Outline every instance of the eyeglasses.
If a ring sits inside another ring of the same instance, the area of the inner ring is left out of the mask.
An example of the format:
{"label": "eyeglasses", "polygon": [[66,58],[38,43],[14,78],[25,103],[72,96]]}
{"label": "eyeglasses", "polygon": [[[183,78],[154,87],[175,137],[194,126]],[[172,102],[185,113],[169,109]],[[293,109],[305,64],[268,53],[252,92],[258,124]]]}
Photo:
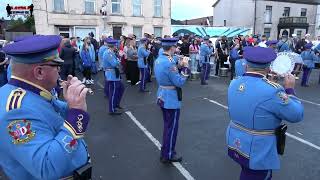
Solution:
{"label": "eyeglasses", "polygon": [[57,67],[62,67],[62,64],[43,64],[39,66],[44,66]]}
{"label": "eyeglasses", "polygon": [[39,65],[43,67],[43,66],[56,67],[59,71],[61,69],[62,65],[63,64],[41,64],[43,65]]}

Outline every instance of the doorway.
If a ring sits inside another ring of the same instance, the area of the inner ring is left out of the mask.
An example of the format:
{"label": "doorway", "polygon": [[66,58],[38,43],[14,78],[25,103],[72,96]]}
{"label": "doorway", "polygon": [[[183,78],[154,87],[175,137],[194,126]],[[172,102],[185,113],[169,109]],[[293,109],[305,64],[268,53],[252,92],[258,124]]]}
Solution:
{"label": "doorway", "polygon": [[113,38],[116,39],[120,39],[120,37],[122,34],[122,27],[120,26],[114,26],[113,29]]}

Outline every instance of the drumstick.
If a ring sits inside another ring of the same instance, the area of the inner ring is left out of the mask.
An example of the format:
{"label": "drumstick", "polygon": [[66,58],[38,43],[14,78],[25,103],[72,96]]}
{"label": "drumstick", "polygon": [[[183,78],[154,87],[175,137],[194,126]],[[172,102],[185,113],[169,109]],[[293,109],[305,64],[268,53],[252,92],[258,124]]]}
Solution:
{"label": "drumstick", "polygon": [[[63,88],[61,85],[61,84],[66,83],[68,82],[61,79],[57,80],[59,81],[60,89],[64,89]],[[91,95],[95,94],[94,93],[94,91],[90,88],[86,88],[88,89],[88,93]],[[70,85],[69,83],[68,86]]]}

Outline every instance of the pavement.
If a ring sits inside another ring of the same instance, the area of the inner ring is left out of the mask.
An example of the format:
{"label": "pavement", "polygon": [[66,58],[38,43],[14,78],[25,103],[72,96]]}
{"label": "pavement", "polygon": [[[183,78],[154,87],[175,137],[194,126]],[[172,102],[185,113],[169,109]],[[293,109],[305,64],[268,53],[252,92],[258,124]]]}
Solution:
{"label": "pavement", "polygon": [[[159,162],[160,153],[159,149],[161,141],[163,125],[161,109],[155,104],[157,87],[155,80],[147,85],[147,89],[151,90],[150,93],[138,93],[138,87],[125,84],[126,90],[121,104],[125,109],[125,113],[119,116],[108,116],[108,102],[103,93],[103,74],[99,73],[95,78],[95,84],[92,88],[96,94],[88,97],[88,106],[91,119],[85,138],[92,158],[93,166],[93,179],[116,180],[182,180],[186,179],[209,180],[239,180],[240,166],[228,158],[225,140],[225,133],[229,120],[227,108],[227,98],[226,94],[229,82],[229,78],[221,77],[212,77],[207,86],[200,86],[199,80],[187,82],[183,89],[183,99],[176,150],[183,156],[183,162],[172,165],[164,165]],[[274,180],[318,180],[320,176],[320,133],[319,129],[320,111],[320,98],[319,91],[320,87],[317,83],[320,74],[320,70],[313,70],[309,88],[303,88],[299,86],[300,80],[297,82],[296,89],[297,96],[302,99],[305,109],[305,117],[303,122],[296,124],[288,124],[288,132],[291,136],[287,138],[285,154],[281,158],[281,170],[273,172]]]}

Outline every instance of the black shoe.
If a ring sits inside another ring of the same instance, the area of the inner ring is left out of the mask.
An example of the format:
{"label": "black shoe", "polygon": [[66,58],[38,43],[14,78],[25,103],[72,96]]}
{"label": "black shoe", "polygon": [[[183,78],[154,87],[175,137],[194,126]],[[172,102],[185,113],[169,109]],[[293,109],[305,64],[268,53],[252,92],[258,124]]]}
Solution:
{"label": "black shoe", "polygon": [[122,113],[123,112],[119,112],[115,111],[116,112],[109,112],[109,115],[113,115],[111,116],[116,115],[121,115]]}
{"label": "black shoe", "polygon": [[201,83],[201,85],[208,85],[208,83],[204,82],[205,83]]}
{"label": "black shoe", "polygon": [[124,109],[123,107],[119,106],[116,107],[116,108],[121,110]]}
{"label": "black shoe", "polygon": [[166,164],[174,162],[181,162],[182,161],[182,157],[175,157],[177,156],[173,157],[172,159],[166,159],[162,157],[160,157],[160,162],[164,164]]}

